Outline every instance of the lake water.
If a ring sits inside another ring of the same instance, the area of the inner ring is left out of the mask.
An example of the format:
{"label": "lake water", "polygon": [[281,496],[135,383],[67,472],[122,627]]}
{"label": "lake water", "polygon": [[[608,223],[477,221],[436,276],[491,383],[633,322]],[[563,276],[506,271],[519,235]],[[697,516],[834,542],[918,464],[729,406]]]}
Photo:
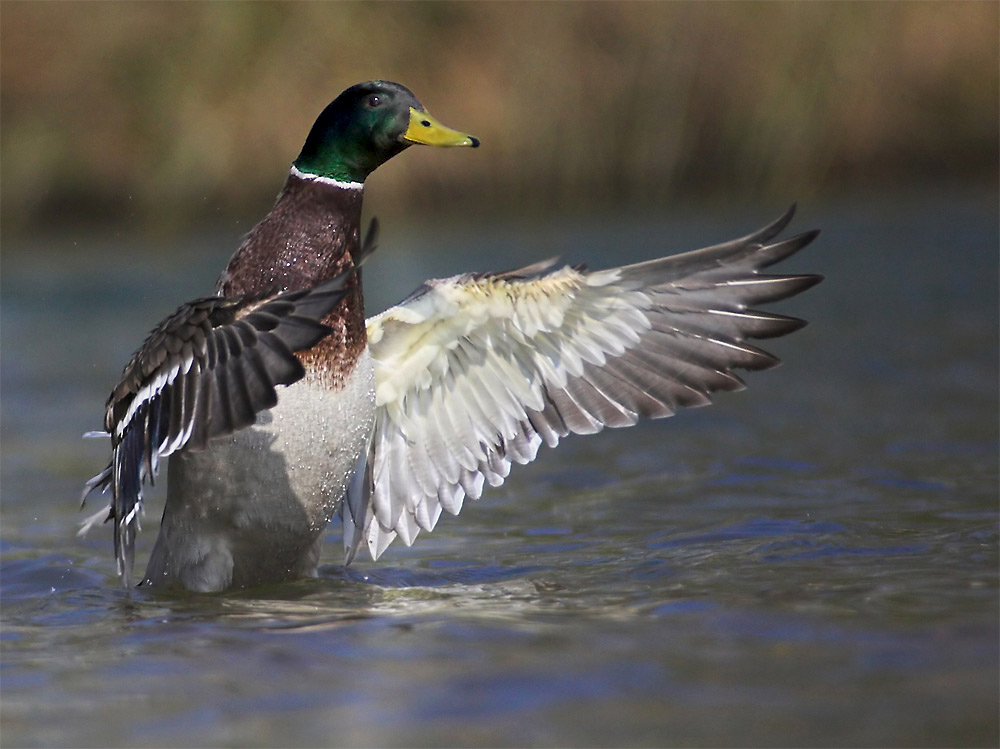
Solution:
{"label": "lake water", "polygon": [[[151,326],[183,300],[208,293],[238,236],[212,234],[136,252],[152,240],[124,235],[2,248],[2,639],[0,728],[4,746],[881,745],[998,745],[998,216],[996,194],[934,192],[894,201],[857,200],[802,208],[793,229],[824,228],[819,240],[781,269],[824,273],[825,283],[779,308],[811,320],[810,328],[770,344],[785,366],[747,376],[749,389],[673,419],[566,441],[477,502],[407,548],[395,543],[381,560],[340,568],[339,528],[331,528],[320,578],[246,593],[207,596],[124,591],[115,580],[109,528],[76,538],[79,487],[106,462],[106,444],[78,437],[101,424],[103,402],[129,355]],[[416,230],[409,236],[384,215],[381,250],[366,273],[370,312],[379,311],[428,276],[512,266],[554,254],[602,267],[687,249],[743,234],[767,222],[785,206],[637,220]],[[145,565],[162,506],[155,492],[148,505],[136,565]]]}

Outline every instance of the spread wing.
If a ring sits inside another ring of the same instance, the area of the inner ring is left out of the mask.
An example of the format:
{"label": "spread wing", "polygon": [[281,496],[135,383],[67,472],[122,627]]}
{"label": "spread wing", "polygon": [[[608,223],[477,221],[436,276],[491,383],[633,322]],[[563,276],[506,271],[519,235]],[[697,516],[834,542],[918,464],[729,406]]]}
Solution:
{"label": "spread wing", "polygon": [[408,545],[420,531],[433,529],[443,509],[457,515],[466,498],[480,498],[485,485],[501,485],[513,463],[533,461],[542,442],[554,447],[562,437],[635,424],[640,417],[666,418],[682,407],[707,405],[712,391],[741,389],[745,386],[733,369],[761,370],[779,364],[776,358],[746,341],[783,335],[803,327],[804,321],[750,308],[798,294],[822,280],[816,275],[770,275],[759,271],[799,251],[819,233],[811,232],[768,244],[791,221],[794,206],[780,220],[745,238],[688,253],[602,271],[555,267],[552,261],[497,275],[466,275],[428,282],[403,303],[368,321],[368,341],[375,364],[377,414],[365,493],[343,512],[348,562],[363,542],[375,559],[397,535]]}
{"label": "spread wing", "polygon": [[[107,519],[115,522],[115,551],[119,574],[127,579],[133,563],[133,553],[144,479],[155,477],[160,460],[180,450],[202,450],[212,438],[227,435],[253,424],[259,412],[277,405],[277,385],[289,385],[302,378],[306,372],[294,353],[315,345],[331,331],[320,322],[345,295],[344,285],[354,268],[311,289],[286,293],[266,299],[208,297],[185,304],[155,328],[124,369],[123,376],[108,399],[104,427],[111,438],[113,458],[106,469],[86,483],[84,499],[94,490],[111,488],[112,498]],[[84,530],[103,516],[103,511],[85,523]]]}

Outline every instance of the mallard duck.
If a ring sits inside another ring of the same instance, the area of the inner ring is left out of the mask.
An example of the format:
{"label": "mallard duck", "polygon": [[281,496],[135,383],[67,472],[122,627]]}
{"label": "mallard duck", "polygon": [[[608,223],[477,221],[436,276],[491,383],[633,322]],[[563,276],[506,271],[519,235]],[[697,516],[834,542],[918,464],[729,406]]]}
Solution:
{"label": "mallard duck", "polygon": [[112,520],[118,574],[129,586],[144,485],[169,455],[167,497],[158,537],[140,585],[219,591],[315,575],[324,532],[331,517],[342,516],[346,565],[363,546],[375,560],[397,536],[406,544],[435,527],[443,510],[456,515],[466,501],[505,481],[512,464],[532,462],[543,442],[553,448],[567,434],[589,434],[709,403],[711,392],[745,387],[733,369],[764,370],[779,361],[746,340],[786,335],[806,324],[798,319],[748,308],[798,294],[822,279],[815,275],[769,275],[760,272],[812,242],[815,231],[776,241],[795,211],[743,238],[692,252],[605,270],[556,266],[554,259],[508,272],[460,275],[426,282],[402,303],[366,321],[359,265],[375,247],[374,228],[363,241],[360,226],[364,181],[374,169],[413,144],[476,148],[478,139],[439,124],[405,86],[376,80],[350,87],[325,108],[312,127],[271,212],[246,237],[217,281],[214,295],[184,305],[154,329],[130,361],[107,401],[103,435],[110,435],[112,454],[108,467],[88,482],[84,492],[111,490],[110,504],[83,525]]}

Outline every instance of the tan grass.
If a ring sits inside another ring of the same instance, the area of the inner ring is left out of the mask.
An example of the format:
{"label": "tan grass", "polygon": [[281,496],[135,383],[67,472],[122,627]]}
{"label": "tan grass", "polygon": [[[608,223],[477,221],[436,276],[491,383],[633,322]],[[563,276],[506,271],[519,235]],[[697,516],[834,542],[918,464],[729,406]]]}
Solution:
{"label": "tan grass", "polygon": [[671,3],[635,2],[556,3],[3,3],[0,7],[0,214],[5,232],[73,224],[80,219],[175,229],[199,222],[256,216],[267,207],[316,114],[343,87],[379,76],[404,82],[444,122],[477,134],[485,145],[477,152],[412,151],[372,177],[379,203],[398,213],[432,210],[516,212],[637,209],[714,198],[782,201],[854,189],[891,188],[921,180],[996,180],[998,133],[998,4],[993,2],[861,3]]}

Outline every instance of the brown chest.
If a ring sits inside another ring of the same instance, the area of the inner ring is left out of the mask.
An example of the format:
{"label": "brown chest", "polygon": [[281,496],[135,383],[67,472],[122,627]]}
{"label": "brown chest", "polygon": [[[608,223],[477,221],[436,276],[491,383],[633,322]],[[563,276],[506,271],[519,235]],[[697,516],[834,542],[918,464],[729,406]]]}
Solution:
{"label": "brown chest", "polygon": [[356,286],[322,323],[332,328],[332,333],[310,349],[296,354],[310,376],[329,388],[339,390],[344,388],[346,382],[352,375],[365,350],[367,343],[362,291],[360,281],[356,281]]}

